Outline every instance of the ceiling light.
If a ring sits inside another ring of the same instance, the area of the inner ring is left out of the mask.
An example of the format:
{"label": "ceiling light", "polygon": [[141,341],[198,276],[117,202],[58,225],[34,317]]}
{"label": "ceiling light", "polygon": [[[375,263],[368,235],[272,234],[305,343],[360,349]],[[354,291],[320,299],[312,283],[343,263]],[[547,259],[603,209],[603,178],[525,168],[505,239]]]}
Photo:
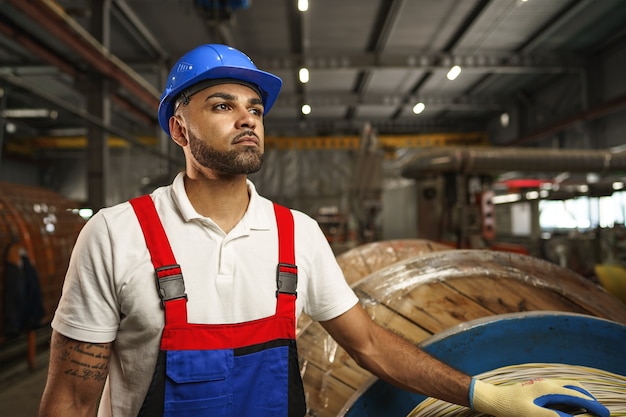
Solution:
{"label": "ceiling light", "polygon": [[93,216],[93,210],[89,208],[82,208],[78,210],[79,217],[80,216],[85,219],[88,219]]}
{"label": "ceiling light", "polygon": [[510,117],[508,113],[506,112],[505,112],[500,115],[500,120],[501,126],[505,128],[508,127],[508,126],[510,122]]}
{"label": "ceiling light", "polygon": [[525,196],[527,200],[532,200],[540,198],[538,197],[540,196],[538,191],[528,191],[530,192],[526,192]]}
{"label": "ceiling light", "polygon": [[617,181],[612,183],[612,189],[615,190],[620,190],[624,189],[624,183],[620,181]]}
{"label": "ceiling light", "polygon": [[600,176],[596,173],[587,173],[586,175],[586,179],[587,183],[592,183],[594,184],[599,182],[600,180]]}
{"label": "ceiling light", "polygon": [[521,200],[521,198],[520,194],[514,193],[515,194],[510,194],[500,195],[492,197],[492,203],[495,204],[513,203]]}
{"label": "ceiling light", "polygon": [[419,114],[423,112],[425,108],[425,104],[421,102],[419,102],[412,109],[415,114]]}
{"label": "ceiling light", "polygon": [[447,74],[447,78],[452,81],[453,80],[457,78],[460,74],[462,70],[460,66],[456,65],[452,67]]}
{"label": "ceiling light", "polygon": [[46,109],[6,109],[1,111],[0,110],[0,115],[5,118],[50,118],[55,119],[58,115],[57,111]]}
{"label": "ceiling light", "polygon": [[306,115],[310,114],[312,110],[310,105],[306,104],[303,104],[301,110],[302,114]]}
{"label": "ceiling light", "polygon": [[303,12],[307,11],[309,7],[309,3],[308,0],[298,0],[298,10],[302,12]]}
{"label": "ceiling light", "polygon": [[299,78],[300,82],[304,84],[308,82],[309,80],[309,71],[308,69],[303,67],[299,71]]}

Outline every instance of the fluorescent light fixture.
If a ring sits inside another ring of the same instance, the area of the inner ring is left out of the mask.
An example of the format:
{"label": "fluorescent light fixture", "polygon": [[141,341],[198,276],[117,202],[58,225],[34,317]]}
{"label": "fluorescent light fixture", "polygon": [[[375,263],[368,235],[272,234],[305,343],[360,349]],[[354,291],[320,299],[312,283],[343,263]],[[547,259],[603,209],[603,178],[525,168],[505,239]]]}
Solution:
{"label": "fluorescent light fixture", "polygon": [[612,183],[612,189],[615,190],[620,190],[624,189],[624,183],[620,181],[617,181]]}
{"label": "fluorescent light fixture", "polygon": [[539,192],[537,191],[528,191],[530,192],[526,192],[525,196],[527,200],[531,200],[538,199],[539,197]]}
{"label": "fluorescent light fixture", "polygon": [[506,112],[505,112],[500,115],[500,120],[501,126],[505,128],[509,126],[510,121],[510,117],[508,113]]}
{"label": "fluorescent light fixture", "polygon": [[520,194],[508,194],[504,195],[501,195],[492,197],[492,203],[495,204],[511,203],[516,202],[521,200],[521,198]]}
{"label": "fluorescent light fixture", "polygon": [[299,78],[300,82],[304,84],[308,82],[309,80],[309,70],[306,68],[304,67],[299,70]]}
{"label": "fluorescent light fixture", "polygon": [[53,110],[45,109],[7,109],[0,111],[0,114],[5,118],[47,118],[56,119],[58,116],[58,112]]}
{"label": "fluorescent light fixture", "polygon": [[452,67],[447,74],[447,78],[452,81],[453,80],[455,80],[460,74],[462,70],[460,66],[456,65]]}
{"label": "fluorescent light fixture", "polygon": [[307,115],[311,113],[312,109],[310,105],[306,104],[304,104],[303,106],[302,104],[301,110],[302,114]]}
{"label": "fluorescent light fixture", "polygon": [[90,208],[82,208],[78,209],[71,209],[71,212],[78,215],[86,220],[93,216],[93,210]]}
{"label": "fluorescent light fixture", "polygon": [[600,176],[596,173],[587,173],[586,175],[586,179],[587,183],[598,183],[600,179]]}
{"label": "fluorescent light fixture", "polygon": [[93,216],[93,210],[90,208],[80,208],[78,214],[85,219],[87,219]]}
{"label": "fluorescent light fixture", "polygon": [[307,11],[309,7],[309,3],[308,0],[298,0],[298,10],[302,12],[303,12]]}
{"label": "fluorescent light fixture", "polygon": [[423,112],[425,108],[425,104],[421,102],[419,102],[412,109],[415,114],[419,114]]}

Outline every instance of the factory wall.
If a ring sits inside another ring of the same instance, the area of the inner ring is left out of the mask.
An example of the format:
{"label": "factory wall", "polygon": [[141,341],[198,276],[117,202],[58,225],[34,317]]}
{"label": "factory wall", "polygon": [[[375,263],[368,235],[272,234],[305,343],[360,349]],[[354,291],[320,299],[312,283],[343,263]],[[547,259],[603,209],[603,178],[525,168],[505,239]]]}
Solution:
{"label": "factory wall", "polygon": [[354,181],[355,165],[355,153],[351,150],[325,149],[290,149],[286,150],[268,149],[265,154],[263,167],[258,173],[252,174],[250,178],[260,194],[280,203],[299,210],[314,216],[322,207],[335,206],[341,213],[347,213],[350,209],[350,197],[351,187]]}

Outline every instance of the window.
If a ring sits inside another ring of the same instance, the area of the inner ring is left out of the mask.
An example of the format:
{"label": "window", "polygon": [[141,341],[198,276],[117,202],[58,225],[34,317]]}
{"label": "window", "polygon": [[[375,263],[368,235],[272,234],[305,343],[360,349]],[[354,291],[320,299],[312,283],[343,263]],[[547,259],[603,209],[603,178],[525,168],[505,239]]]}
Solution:
{"label": "window", "polygon": [[624,224],[626,207],[626,192],[614,192],[611,196],[605,197],[581,197],[560,201],[543,200],[539,202],[539,219],[541,230],[578,229],[590,229],[598,227],[611,227],[617,224]]}

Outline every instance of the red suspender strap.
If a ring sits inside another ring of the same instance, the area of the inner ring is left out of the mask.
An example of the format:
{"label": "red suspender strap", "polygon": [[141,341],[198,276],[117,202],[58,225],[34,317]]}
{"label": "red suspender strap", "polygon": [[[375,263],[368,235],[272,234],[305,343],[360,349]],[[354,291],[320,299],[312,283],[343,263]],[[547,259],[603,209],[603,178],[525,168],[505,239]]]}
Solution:
{"label": "red suspender strap", "polygon": [[274,207],[278,230],[279,254],[279,263],[277,269],[277,314],[290,316],[295,318],[295,302],[297,295],[297,267],[295,263],[294,224],[292,212],[287,208],[274,203]]}
{"label": "red suspender strap", "polygon": [[187,319],[186,305],[187,297],[185,293],[184,283],[181,268],[176,262],[175,258],[152,199],[149,194],[129,200],[139,221],[156,273],[156,280],[158,292],[165,310],[165,324],[186,323]]}

